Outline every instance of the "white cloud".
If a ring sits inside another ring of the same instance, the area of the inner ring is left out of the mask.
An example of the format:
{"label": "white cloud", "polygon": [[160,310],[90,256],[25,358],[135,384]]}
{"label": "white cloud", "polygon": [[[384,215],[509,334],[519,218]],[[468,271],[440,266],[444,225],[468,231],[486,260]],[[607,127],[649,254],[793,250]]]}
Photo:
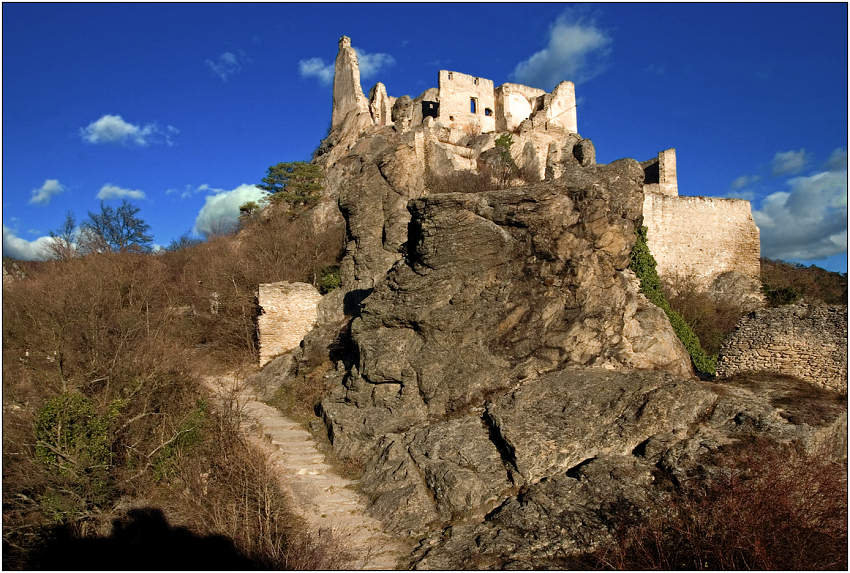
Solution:
{"label": "white cloud", "polygon": [[847,148],[837,148],[831,154],[827,162],[827,168],[831,170],[847,170]]}
{"label": "white cloud", "polygon": [[787,182],[789,190],[772,193],[762,200],[761,208],[753,211],[753,216],[760,229],[762,255],[771,258],[809,260],[823,258],[846,251],[847,231],[847,173],[846,165],[841,169],[831,170],[808,176],[791,178]]}
{"label": "white cloud", "polygon": [[170,188],[166,190],[166,195],[174,195],[179,194],[180,199],[185,199],[202,192],[210,190],[212,189],[207,183],[196,186],[190,184],[186,184],[183,189]]}
{"label": "white cloud", "polygon": [[49,247],[54,240],[48,236],[43,236],[31,241],[18,237],[13,230],[3,224],[3,257],[7,256],[15,259],[24,260],[45,260],[51,257],[51,253]]}
{"label": "white cloud", "polygon": [[29,203],[34,204],[40,204],[47,205],[53,196],[62,192],[65,191],[65,187],[57,179],[47,179],[40,188],[32,190],[32,194]]}
{"label": "white cloud", "polygon": [[119,199],[143,199],[147,196],[143,191],[139,190],[126,189],[110,184],[104,184],[101,188],[97,195],[97,198],[102,200]]}
{"label": "white cloud", "polygon": [[334,75],[334,66],[330,64],[325,64],[322,58],[314,57],[308,59],[299,61],[299,72],[301,76],[306,78],[313,77],[317,78],[322,84],[328,85],[332,83]]}
{"label": "white cloud", "polygon": [[605,58],[610,51],[612,39],[592,21],[585,21],[566,12],[559,16],[550,28],[548,44],[545,48],[535,53],[527,59],[517,64],[511,77],[524,84],[550,90],[562,81],[568,80],[577,83],[588,80],[603,71]]}
{"label": "white cloud", "polygon": [[799,173],[805,166],[808,160],[807,154],[804,148],[797,151],[792,150],[783,152],[776,153],[772,161],[772,173],[775,175],[782,175]]}
{"label": "white cloud", "polygon": [[93,144],[101,144],[108,143],[143,146],[161,143],[170,146],[174,144],[173,139],[180,131],[173,126],[167,125],[164,129],[156,123],[149,123],[142,126],[127,122],[119,115],[105,114],[97,120],[80,129],[80,133],[83,140]]}
{"label": "white cloud", "polygon": [[746,200],[752,202],[755,198],[755,192],[742,189],[730,191],[720,196],[725,198],[740,199]]}
{"label": "white cloud", "polygon": [[231,190],[212,189],[214,195],[208,195],[205,199],[205,203],[198,214],[195,223],[193,233],[207,236],[231,231],[236,227],[239,217],[239,207],[246,202],[253,201],[257,202],[265,200],[267,193],[254,185],[243,184]]}
{"label": "white cloud", "polygon": [[756,175],[743,175],[731,181],[730,188],[734,190],[741,189],[750,185],[760,180],[760,176]]}
{"label": "white cloud", "polygon": [[[355,47],[361,78],[367,78],[376,76],[380,71],[395,64],[395,59],[392,55],[384,53],[369,53],[361,49]],[[335,72],[333,63],[326,63],[319,56],[299,61],[299,72],[302,77],[308,78],[313,77],[319,80],[319,82],[325,85],[330,85],[333,81]]]}
{"label": "white cloud", "polygon": [[383,69],[395,64],[395,60],[392,55],[384,53],[378,53],[370,54],[359,48],[354,48],[357,54],[360,73],[362,78],[374,77]]}
{"label": "white cloud", "polygon": [[245,62],[248,60],[244,53],[240,51],[234,53],[229,51],[221,54],[213,60],[206,58],[205,63],[210,70],[223,81],[227,81],[231,77],[241,71]]}

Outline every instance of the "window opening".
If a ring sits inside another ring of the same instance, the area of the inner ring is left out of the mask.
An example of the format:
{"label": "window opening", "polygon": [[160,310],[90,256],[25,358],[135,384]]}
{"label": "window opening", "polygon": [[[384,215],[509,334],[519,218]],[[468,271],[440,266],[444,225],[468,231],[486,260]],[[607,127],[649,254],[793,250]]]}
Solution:
{"label": "window opening", "polygon": [[470,113],[474,114],[477,113],[477,98],[472,97],[471,99],[470,97]]}
{"label": "window opening", "polygon": [[448,72],[448,80],[452,80],[453,76],[452,72]]}
{"label": "window opening", "polygon": [[485,108],[484,112],[485,116],[492,116],[493,114],[492,110],[489,108]]}
{"label": "window opening", "polygon": [[479,78],[474,78],[474,85],[478,85],[479,83]]}

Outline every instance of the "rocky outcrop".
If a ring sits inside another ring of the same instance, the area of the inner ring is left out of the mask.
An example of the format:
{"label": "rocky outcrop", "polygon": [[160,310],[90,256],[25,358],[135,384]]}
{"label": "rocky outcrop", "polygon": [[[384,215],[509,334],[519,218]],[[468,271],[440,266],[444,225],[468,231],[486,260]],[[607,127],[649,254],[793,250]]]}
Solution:
{"label": "rocky outcrop", "polygon": [[333,99],[332,129],[340,127],[346,118],[353,115],[362,114],[369,117],[369,104],[362,91],[358,61],[356,52],[351,46],[351,39],[343,35],[339,41],[339,49],[335,63],[334,74]]}
{"label": "rocky outcrop", "polygon": [[770,372],[794,376],[816,385],[847,393],[847,306],[800,303],[798,304],[757,310],[742,318],[731,335],[723,343],[717,368],[719,377],[727,377],[746,372]]}
{"label": "rocky outcrop", "polygon": [[[604,452],[626,452],[659,430],[686,426],[706,408],[706,397],[695,384],[658,372],[614,373],[623,369],[663,370],[689,379],[691,362],[662,312],[639,294],[636,278],[627,268],[640,212],[642,171],[631,159],[571,171],[557,182],[476,194],[450,193],[410,200],[403,259],[387,249],[387,211],[377,207],[398,188],[412,189],[408,171],[393,169],[394,160],[416,151],[402,143],[416,141],[413,133],[370,141],[378,165],[360,164],[351,179],[358,184],[340,195],[352,235],[350,266],[355,282],[392,264],[386,276],[374,281],[349,331],[356,357],[320,408],[335,450],[341,458],[367,461],[362,486],[373,500],[373,510],[388,519],[396,530],[422,532],[426,524],[481,517],[517,488]],[[598,366],[597,370],[574,376],[539,377],[572,366]],[[584,434],[570,454],[560,445]],[[628,393],[620,386],[623,376],[633,381]],[[598,432],[587,432],[582,425],[598,423]],[[555,405],[563,410],[557,416],[545,409]]]}
{"label": "rocky outcrop", "polygon": [[[480,520],[454,523],[423,538],[412,557],[415,569],[498,569],[585,568],[575,557],[616,543],[612,534],[623,519],[638,520],[664,511],[679,484],[692,483],[719,471],[716,462],[750,440],[767,439],[782,443],[796,442],[812,454],[840,459],[846,455],[847,412],[843,400],[834,393],[819,391],[796,379],[763,378],[744,387],[732,384],[701,385],[697,383],[664,381],[655,373],[642,373],[642,377],[588,370],[560,373],[544,379],[570,394],[542,397],[531,391],[509,398],[529,416],[514,415],[514,424],[540,427],[543,432],[528,434],[523,447],[585,448],[584,459],[565,469],[567,462],[534,483],[524,486]],[[546,423],[547,415],[563,421],[560,433]],[[654,434],[628,451],[626,447],[645,434]],[[607,433],[611,440],[599,439]]]}

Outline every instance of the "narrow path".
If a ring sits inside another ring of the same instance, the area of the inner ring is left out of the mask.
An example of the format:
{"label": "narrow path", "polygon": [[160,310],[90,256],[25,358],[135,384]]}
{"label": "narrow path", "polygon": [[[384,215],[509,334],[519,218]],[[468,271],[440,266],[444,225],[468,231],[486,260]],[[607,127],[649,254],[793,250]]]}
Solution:
{"label": "narrow path", "polygon": [[312,436],[297,423],[283,415],[279,410],[260,401],[250,387],[231,374],[204,378],[204,384],[220,398],[235,397],[242,416],[242,431],[248,441],[269,455],[269,462],[277,472],[279,484],[292,498],[295,510],[315,529],[331,529],[352,557],[341,569],[396,570],[399,558],[409,556],[411,548],[398,539],[385,532],[380,521],[366,514],[364,502],[354,488],[355,482],[339,476],[325,461]]}

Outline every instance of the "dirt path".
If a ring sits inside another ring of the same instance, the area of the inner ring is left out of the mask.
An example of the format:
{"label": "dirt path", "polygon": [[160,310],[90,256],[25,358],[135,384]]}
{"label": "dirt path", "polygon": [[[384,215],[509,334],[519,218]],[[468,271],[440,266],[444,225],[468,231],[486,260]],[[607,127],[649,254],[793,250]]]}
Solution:
{"label": "dirt path", "polygon": [[242,431],[247,439],[269,455],[269,461],[277,471],[280,485],[292,498],[296,510],[314,529],[330,528],[342,542],[342,546],[351,552],[352,559],[340,568],[383,570],[396,569],[399,558],[410,555],[410,547],[383,531],[381,523],[366,513],[365,505],[354,488],[355,483],[336,474],[325,461],[312,436],[297,423],[282,415],[279,410],[260,401],[250,387],[240,382],[232,375],[204,378],[205,385],[219,397],[235,395],[242,414]]}

